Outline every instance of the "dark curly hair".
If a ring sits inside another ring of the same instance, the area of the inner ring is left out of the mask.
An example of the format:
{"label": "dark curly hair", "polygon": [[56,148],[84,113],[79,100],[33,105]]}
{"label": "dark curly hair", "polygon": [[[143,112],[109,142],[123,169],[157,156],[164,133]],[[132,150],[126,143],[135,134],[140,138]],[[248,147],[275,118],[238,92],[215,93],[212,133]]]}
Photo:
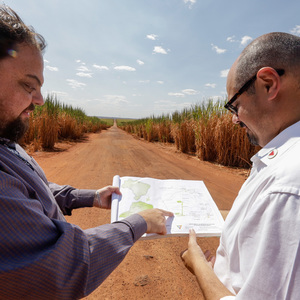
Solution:
{"label": "dark curly hair", "polygon": [[17,51],[18,44],[26,43],[27,44],[35,47],[42,52],[43,52],[46,47],[46,43],[44,38],[40,34],[36,33],[33,27],[25,25],[21,18],[9,7],[5,5],[0,5],[0,59],[12,55],[13,51]]}

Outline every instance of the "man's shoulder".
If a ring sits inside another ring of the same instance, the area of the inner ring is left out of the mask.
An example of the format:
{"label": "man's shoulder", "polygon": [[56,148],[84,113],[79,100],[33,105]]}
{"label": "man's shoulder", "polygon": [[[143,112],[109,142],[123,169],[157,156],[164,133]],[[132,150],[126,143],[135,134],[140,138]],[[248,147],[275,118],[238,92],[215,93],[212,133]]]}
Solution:
{"label": "man's shoulder", "polygon": [[288,149],[282,155],[276,164],[274,164],[274,168],[272,168],[273,176],[276,176],[276,181],[282,185],[291,186],[300,189],[300,139]]}

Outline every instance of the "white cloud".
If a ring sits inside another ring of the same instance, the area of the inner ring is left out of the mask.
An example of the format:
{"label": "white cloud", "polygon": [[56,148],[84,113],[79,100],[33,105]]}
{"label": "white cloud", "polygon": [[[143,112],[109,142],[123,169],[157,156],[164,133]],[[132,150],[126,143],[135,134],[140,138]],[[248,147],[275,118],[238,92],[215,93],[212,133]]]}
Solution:
{"label": "white cloud", "polygon": [[89,73],[79,72],[75,74],[80,77],[92,78],[92,73]]}
{"label": "white cloud", "polygon": [[235,37],[236,36],[231,36],[226,39],[228,42],[236,42]]}
{"label": "white cloud", "polygon": [[56,71],[60,70],[56,67],[46,66],[45,68],[50,71],[58,72]]}
{"label": "white cloud", "polygon": [[194,95],[198,94],[198,91],[197,91],[193,89],[185,89],[181,91],[184,92],[182,93],[189,95]]}
{"label": "white cloud", "polygon": [[102,66],[95,64],[94,63],[93,67],[99,70],[108,70],[110,69],[106,66]]}
{"label": "white cloud", "polygon": [[158,36],[154,34],[150,34],[146,36],[148,39],[152,40],[156,40]]}
{"label": "white cloud", "polygon": [[180,97],[184,97],[185,96],[184,93],[180,93],[176,92],[176,93],[171,92],[167,94],[170,96]]}
{"label": "white cloud", "polygon": [[295,35],[296,35],[300,36],[300,25],[296,25],[290,32]]}
{"label": "white cloud", "polygon": [[210,45],[212,45],[212,49],[216,51],[216,53],[221,54],[225,53],[226,51],[226,49],[222,49],[212,44]]}
{"label": "white cloud", "polygon": [[186,4],[189,4],[189,8],[191,8],[194,3],[195,5],[196,1],[197,0],[184,0],[185,5]]}
{"label": "white cloud", "polygon": [[137,58],[137,63],[140,65],[144,65],[144,62],[138,59]]}
{"label": "white cloud", "polygon": [[162,84],[164,84],[164,81],[157,81],[157,83]]}
{"label": "white cloud", "polygon": [[78,82],[77,80],[71,79],[67,79],[68,84],[74,89],[80,88],[84,88],[83,87],[87,85],[84,83]]}
{"label": "white cloud", "polygon": [[50,92],[50,93],[60,97],[67,97],[68,95],[68,93],[60,91],[56,91],[54,90]]}
{"label": "white cloud", "polygon": [[118,66],[114,67],[115,70],[122,71],[136,71],[136,69],[132,67],[128,66]]}
{"label": "white cloud", "polygon": [[226,70],[222,70],[220,73],[220,75],[222,78],[226,78],[230,69],[224,69]]}
{"label": "white cloud", "polygon": [[249,42],[253,40],[253,38],[249,36],[244,36],[243,38],[242,36],[241,44],[242,46],[246,46]]}
{"label": "white cloud", "polygon": [[[54,67],[47,65],[46,64],[45,69],[46,69],[50,71],[56,72],[60,70],[56,67]],[[45,59],[44,58],[44,63],[47,64],[49,64],[49,61]]]}
{"label": "white cloud", "polygon": [[151,81],[149,80],[139,80],[139,83],[149,83]]}
{"label": "white cloud", "polygon": [[86,66],[82,65],[76,69],[79,71],[82,72],[89,72],[90,71]]}
{"label": "white cloud", "polygon": [[163,48],[160,46],[155,46],[153,52],[156,53],[163,54],[167,54],[167,51]]}
{"label": "white cloud", "polygon": [[181,97],[185,97],[187,95],[194,95],[199,94],[199,92],[193,89],[185,89],[180,92],[169,92],[168,95],[170,96]]}
{"label": "white cloud", "polygon": [[75,70],[80,71],[75,74],[80,77],[92,78],[92,73],[90,73],[90,71],[85,65],[85,63],[79,60],[78,60],[75,62],[82,64]]}
{"label": "white cloud", "polygon": [[[215,88],[216,86],[216,84],[214,83],[208,83],[204,85],[207,87]],[[221,75],[221,77],[222,77],[222,76]]]}

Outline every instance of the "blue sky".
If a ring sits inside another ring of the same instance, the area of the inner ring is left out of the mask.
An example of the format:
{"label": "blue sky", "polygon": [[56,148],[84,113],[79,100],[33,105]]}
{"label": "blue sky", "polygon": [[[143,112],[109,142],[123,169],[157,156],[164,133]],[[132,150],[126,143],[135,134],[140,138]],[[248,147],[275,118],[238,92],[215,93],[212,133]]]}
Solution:
{"label": "blue sky", "polygon": [[226,97],[226,82],[227,72],[244,47],[253,39],[268,32],[279,31],[300,35],[300,0],[255,0],[251,1],[235,0],[25,0],[6,0],[5,3],[15,10],[27,24],[31,25],[46,38],[48,46],[44,55],[45,62],[43,94],[54,93],[60,102],[81,108],[89,115],[125,118],[141,118],[166,114],[188,108],[210,98],[217,99]]}

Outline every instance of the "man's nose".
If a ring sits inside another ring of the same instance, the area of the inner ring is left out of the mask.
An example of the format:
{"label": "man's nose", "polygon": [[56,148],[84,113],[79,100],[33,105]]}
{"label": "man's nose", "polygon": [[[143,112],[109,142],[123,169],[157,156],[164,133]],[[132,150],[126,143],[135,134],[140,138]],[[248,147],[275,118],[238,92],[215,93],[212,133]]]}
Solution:
{"label": "man's nose", "polygon": [[44,100],[42,95],[41,92],[38,92],[34,94],[32,99],[32,103],[35,105],[39,105],[40,106],[44,104]]}
{"label": "man's nose", "polygon": [[240,123],[239,118],[237,114],[233,114],[232,117],[232,122],[235,124],[239,124]]}

